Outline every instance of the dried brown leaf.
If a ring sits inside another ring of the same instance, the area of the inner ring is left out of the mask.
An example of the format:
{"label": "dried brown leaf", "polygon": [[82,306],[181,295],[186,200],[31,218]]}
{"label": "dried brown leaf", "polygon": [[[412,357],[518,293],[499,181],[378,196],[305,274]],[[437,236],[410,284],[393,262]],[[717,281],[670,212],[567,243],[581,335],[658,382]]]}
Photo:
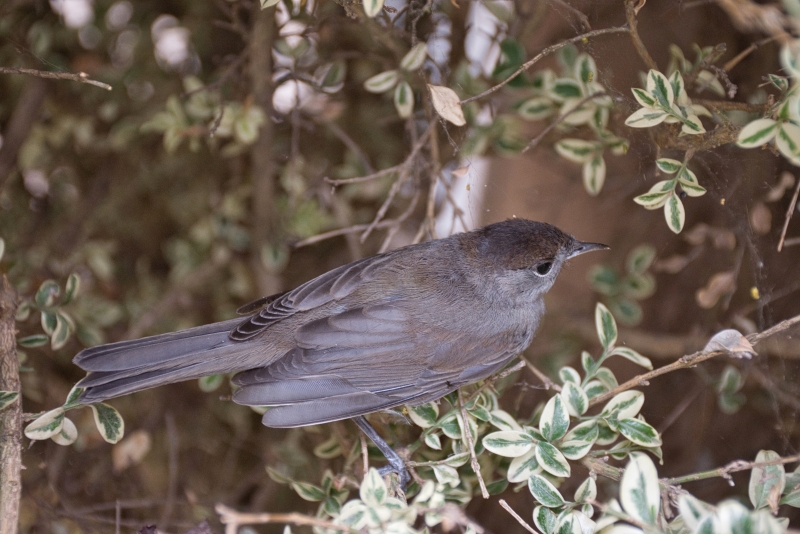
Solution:
{"label": "dried brown leaf", "polygon": [[139,463],[149,451],[151,447],[151,438],[149,433],[144,430],[136,430],[113,447],[112,452],[112,457],[113,471],[118,474],[131,466]]}
{"label": "dried brown leaf", "polygon": [[710,279],[706,286],[700,289],[696,293],[696,301],[701,308],[708,309],[713,308],[723,295],[733,292],[736,287],[734,271],[726,271],[714,274]]}

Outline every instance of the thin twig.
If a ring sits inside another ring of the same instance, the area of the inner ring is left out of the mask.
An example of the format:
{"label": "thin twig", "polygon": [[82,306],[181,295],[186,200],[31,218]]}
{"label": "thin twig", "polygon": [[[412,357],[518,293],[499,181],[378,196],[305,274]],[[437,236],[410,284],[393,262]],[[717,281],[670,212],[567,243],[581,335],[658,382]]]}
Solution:
{"label": "thin twig", "polygon": [[[708,352],[699,351],[682,357],[673,363],[635,377],[618,386],[610,391],[591,399],[589,405],[592,406],[607,401],[619,393],[635,387],[647,385],[652,378],[677,370],[693,367],[702,362],[720,355],[728,354],[728,351],[717,350]],[[783,321],[763,332],[746,336],[747,340],[754,346],[760,341],[800,323],[800,315]]]}
{"label": "thin twig", "polygon": [[739,460],[733,461],[722,467],[715,469],[678,477],[666,478],[661,481],[671,485],[679,485],[688,482],[712,478],[721,477],[727,480],[730,480],[730,473],[749,470],[756,468],[777,465],[781,465],[800,461],[800,454],[792,456],[763,462],[750,462]]}
{"label": "thin twig", "polygon": [[782,230],[780,239],[777,247],[777,251],[781,252],[784,244],[787,231],[789,223],[793,214],[800,192],[800,180],[798,180],[795,189],[793,196],[786,213],[784,224]]}
{"label": "thin twig", "polygon": [[226,525],[226,534],[236,534],[239,526],[244,525],[278,523],[311,526],[334,530],[341,532],[357,532],[346,525],[338,525],[332,522],[297,513],[279,513],[275,514],[267,513],[245,513],[239,512],[222,504],[218,504],[214,507],[220,518],[220,522]]}
{"label": "thin twig", "polygon": [[605,95],[605,92],[597,92],[586,97],[580,101],[577,105],[567,112],[558,117],[526,145],[520,152],[524,153],[536,147],[547,134],[564,121],[568,117],[579,109],[585,104],[591,100]]}
{"label": "thin twig", "polygon": [[591,38],[606,34],[619,33],[627,33],[631,31],[626,24],[625,26],[594,30],[560,42],[545,48],[538,54],[524,64],[506,79],[494,86],[479,94],[465,99],[460,102],[461,105],[480,99],[496,92],[506,85],[517,76],[527,70],[536,63],[546,56],[570,44],[580,42],[584,42]]}
{"label": "thin twig", "polygon": [[638,25],[636,17],[637,13],[637,9],[635,0],[626,0],[625,5],[625,11],[629,30],[635,49],[648,68],[654,70],[658,70],[658,66],[648,52],[638,32]]}
{"label": "thin twig", "polygon": [[470,465],[478,480],[482,495],[485,500],[490,497],[481,473],[480,465],[476,457],[474,442],[469,423],[469,417],[464,403],[461,388],[458,391],[459,406],[463,422],[462,429],[462,434],[468,446],[471,460]]}
{"label": "thin twig", "polygon": [[744,50],[723,65],[723,70],[728,72],[755,50],[764,45],[777,39],[777,36],[771,36],[751,44]]}
{"label": "thin twig", "polygon": [[745,102],[721,101],[717,100],[699,99],[695,98],[691,100],[695,104],[704,106],[714,110],[725,111],[733,110],[749,112],[750,113],[764,113],[770,108],[769,104],[753,104]]}
{"label": "thin twig", "polygon": [[42,78],[52,79],[67,80],[88,84],[102,88],[109,91],[112,91],[112,86],[105,83],[90,79],[86,73],[82,72],[76,73],[58,72],[44,71],[35,69],[8,67],[0,67],[0,74],[22,74],[34,76]]}
{"label": "thin twig", "polygon": [[542,381],[545,386],[545,389],[552,389],[556,391],[560,392],[562,387],[555,383],[541,371],[533,365],[530,361],[523,357],[521,358],[528,368]]}
{"label": "thin twig", "polygon": [[365,478],[369,470],[368,445],[365,436],[363,432],[359,432],[358,435],[359,435],[361,450],[363,466],[363,475]]}
{"label": "thin twig", "polygon": [[512,509],[504,499],[500,499],[499,503],[511,516],[515,518],[520,525],[528,531],[534,534],[540,534],[532,527],[520,516]]}

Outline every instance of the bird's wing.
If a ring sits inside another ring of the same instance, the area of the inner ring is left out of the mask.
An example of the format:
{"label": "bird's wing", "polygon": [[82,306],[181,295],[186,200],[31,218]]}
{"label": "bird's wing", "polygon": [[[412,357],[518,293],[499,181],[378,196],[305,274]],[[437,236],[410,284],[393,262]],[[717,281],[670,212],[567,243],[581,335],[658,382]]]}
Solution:
{"label": "bird's wing", "polygon": [[261,310],[239,323],[230,331],[230,338],[235,341],[244,341],[252,338],[274,324],[300,311],[308,311],[348,295],[374,275],[375,271],[391,257],[391,252],[353,262],[330,271],[288,292],[259,299],[243,306],[239,310],[244,313]]}
{"label": "bird's wing", "polygon": [[504,365],[525,343],[524,335],[478,335],[474,329],[452,329],[441,321],[420,321],[420,312],[404,301],[395,301],[350,310],[305,324],[297,330],[293,349],[269,366],[239,373],[233,380],[240,387],[233,396],[236,402],[249,405],[277,406],[264,414],[264,425],[278,427],[302,426],[353,417],[407,403],[418,404],[436,399],[462,385],[484,378]]}

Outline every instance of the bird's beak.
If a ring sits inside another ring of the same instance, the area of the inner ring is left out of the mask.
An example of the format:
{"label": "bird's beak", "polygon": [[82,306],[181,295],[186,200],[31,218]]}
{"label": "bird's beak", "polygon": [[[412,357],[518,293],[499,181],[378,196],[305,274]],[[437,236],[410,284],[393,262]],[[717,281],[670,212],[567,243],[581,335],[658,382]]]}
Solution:
{"label": "bird's beak", "polygon": [[592,251],[597,250],[605,250],[611,248],[604,244],[576,241],[574,245],[572,250],[568,256],[567,259]]}

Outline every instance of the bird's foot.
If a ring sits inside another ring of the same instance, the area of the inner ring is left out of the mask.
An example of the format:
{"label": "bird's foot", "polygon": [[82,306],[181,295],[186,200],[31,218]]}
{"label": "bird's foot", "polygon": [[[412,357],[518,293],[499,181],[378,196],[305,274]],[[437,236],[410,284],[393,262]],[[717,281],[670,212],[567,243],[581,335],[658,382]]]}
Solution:
{"label": "bird's foot", "polygon": [[391,472],[398,474],[400,488],[404,493],[407,485],[410,480],[409,472],[404,460],[387,444],[367,421],[363,416],[359,416],[352,419],[373,442],[384,455],[390,464],[378,470],[382,476]]}
{"label": "bird's foot", "polygon": [[399,488],[405,493],[407,486],[410,481],[410,476],[407,468],[404,462],[401,459],[399,466],[390,460],[390,464],[386,466],[379,468],[378,471],[381,476],[384,476],[390,473],[393,473],[397,475],[398,479]]}

